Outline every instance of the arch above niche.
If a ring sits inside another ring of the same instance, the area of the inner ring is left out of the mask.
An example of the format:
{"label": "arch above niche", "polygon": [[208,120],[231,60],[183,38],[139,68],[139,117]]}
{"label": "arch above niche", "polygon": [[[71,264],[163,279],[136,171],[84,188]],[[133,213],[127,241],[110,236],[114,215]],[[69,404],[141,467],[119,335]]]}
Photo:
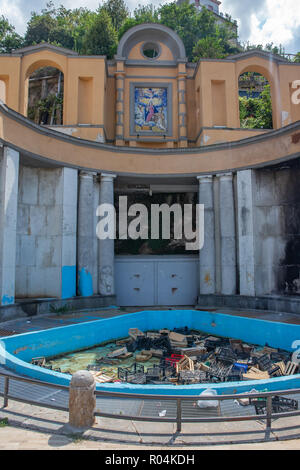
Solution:
{"label": "arch above niche", "polygon": [[[127,59],[131,51],[137,44],[141,43],[145,44],[150,43],[163,44],[169,48],[173,56],[173,61],[186,61],[186,54],[184,45],[181,39],[172,29],[160,24],[150,23],[148,24],[144,24],[138,25],[128,30],[122,37],[119,43],[117,54],[117,58],[123,58]],[[146,56],[144,60],[147,60]]]}

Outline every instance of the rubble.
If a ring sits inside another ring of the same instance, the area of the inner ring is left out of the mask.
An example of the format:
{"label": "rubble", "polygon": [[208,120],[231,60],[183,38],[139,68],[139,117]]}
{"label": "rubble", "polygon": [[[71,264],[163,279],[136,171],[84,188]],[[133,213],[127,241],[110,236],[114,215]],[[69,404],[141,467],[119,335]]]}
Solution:
{"label": "rubble", "polygon": [[[102,383],[119,381],[137,384],[161,384],[170,383],[175,384],[220,383],[257,380],[264,380],[272,378],[292,375],[298,373],[298,364],[292,363],[292,353],[271,347],[267,344],[260,346],[245,343],[241,339],[218,337],[185,327],[172,329],[164,328],[158,331],[151,331],[143,332],[137,328],[129,328],[128,337],[116,340],[102,356],[95,359],[95,363],[89,365],[88,369],[93,372],[96,381]],[[31,364],[51,368],[51,362],[48,366],[45,358],[38,357],[33,359]]]}

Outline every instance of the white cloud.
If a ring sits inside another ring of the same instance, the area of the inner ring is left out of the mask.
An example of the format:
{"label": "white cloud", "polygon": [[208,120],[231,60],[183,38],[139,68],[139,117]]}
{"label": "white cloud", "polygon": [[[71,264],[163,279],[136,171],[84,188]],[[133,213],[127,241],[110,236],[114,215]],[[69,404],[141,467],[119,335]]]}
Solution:
{"label": "white cloud", "polygon": [[265,44],[273,42],[276,45],[282,44],[285,48],[286,52],[295,53],[300,51],[300,2],[296,2],[292,0],[223,0],[222,10],[232,14],[233,18],[239,19],[239,33],[242,41],[248,41],[254,44]]}

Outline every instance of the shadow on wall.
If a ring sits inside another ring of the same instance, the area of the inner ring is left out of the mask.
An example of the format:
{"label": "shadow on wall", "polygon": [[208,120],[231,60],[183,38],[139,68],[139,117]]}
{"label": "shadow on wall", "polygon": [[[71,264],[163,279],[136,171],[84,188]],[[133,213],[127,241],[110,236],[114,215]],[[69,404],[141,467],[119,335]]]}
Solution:
{"label": "shadow on wall", "polygon": [[285,253],[285,257],[280,261],[280,265],[284,268],[279,270],[278,283],[279,292],[288,295],[300,295],[300,194],[299,190],[300,170],[300,160],[298,159],[289,165],[290,168],[283,171],[290,173],[284,178],[285,182],[284,188],[285,194],[284,201],[282,206],[283,214],[283,220],[286,240]]}

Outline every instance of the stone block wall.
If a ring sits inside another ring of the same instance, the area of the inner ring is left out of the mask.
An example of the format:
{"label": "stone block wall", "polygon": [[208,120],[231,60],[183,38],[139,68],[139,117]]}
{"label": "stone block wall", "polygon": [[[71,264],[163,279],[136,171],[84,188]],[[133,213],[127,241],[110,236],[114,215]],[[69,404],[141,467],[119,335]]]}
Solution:
{"label": "stone block wall", "polygon": [[257,295],[277,293],[282,294],[300,294],[300,196],[299,192],[300,170],[299,162],[292,163],[268,169],[257,170],[255,174],[254,207],[255,259],[255,282]]}
{"label": "stone block wall", "polygon": [[74,185],[77,185],[77,180],[72,179],[68,173],[76,170],[60,169],[48,169],[20,166],[17,226],[16,267],[16,297],[69,297],[72,292],[75,296],[74,289],[68,287],[71,279],[76,275],[76,252],[77,196],[74,202]]}

